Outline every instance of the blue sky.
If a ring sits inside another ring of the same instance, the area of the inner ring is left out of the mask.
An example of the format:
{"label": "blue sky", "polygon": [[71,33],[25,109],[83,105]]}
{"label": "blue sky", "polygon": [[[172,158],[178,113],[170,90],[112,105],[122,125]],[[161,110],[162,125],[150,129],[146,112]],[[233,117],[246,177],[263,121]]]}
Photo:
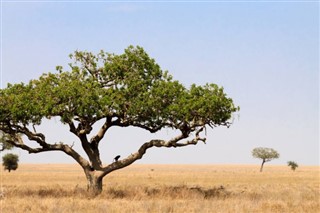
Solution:
{"label": "blue sky", "polygon": [[[97,2],[55,1],[2,1],[2,66],[2,76],[1,83],[3,88],[9,83],[25,82],[38,77],[45,72],[54,71],[56,65],[63,65],[66,69],[69,62],[68,55],[75,50],[84,50],[96,52],[102,49],[109,52],[120,53],[129,45],[140,45],[154,58],[163,70],[168,70],[174,77],[185,85],[195,84],[215,83],[224,87],[226,92],[242,110],[234,116],[234,125],[229,129],[222,127],[207,131],[208,144],[177,149],[155,149],[148,151],[141,163],[228,163],[251,164],[260,162],[251,156],[251,150],[258,146],[275,148],[280,154],[280,159],[272,161],[276,164],[284,164],[291,159],[301,164],[312,165],[319,164],[319,1],[286,1],[278,2],[274,1],[184,2],[113,2],[101,1]],[[168,130],[152,135],[133,128],[111,130],[101,147],[104,161],[109,163],[116,154],[124,156],[136,151],[140,144],[151,138],[171,137],[174,133]],[[20,156],[21,162],[38,163],[73,163],[72,159],[61,153],[50,153],[30,155],[23,151],[15,150]],[[50,122],[46,120],[40,128],[46,132],[50,140],[71,142],[77,140],[66,131],[69,129],[59,124],[59,119],[55,119]]]}

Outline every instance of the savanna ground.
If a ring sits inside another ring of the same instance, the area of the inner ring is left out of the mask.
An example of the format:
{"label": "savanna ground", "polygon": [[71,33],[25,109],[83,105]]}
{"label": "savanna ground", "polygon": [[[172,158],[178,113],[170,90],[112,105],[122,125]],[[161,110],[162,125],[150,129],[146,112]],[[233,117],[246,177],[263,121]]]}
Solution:
{"label": "savanna ground", "polygon": [[298,212],[320,212],[320,192],[319,187],[320,179],[319,166],[300,166],[294,173],[288,166],[273,166],[266,164],[263,173],[259,173],[259,165],[135,165],[112,173],[104,178],[104,190],[101,195],[93,199],[86,195],[86,181],[83,173],[79,165],[22,165],[17,170],[10,173],[1,171],[1,213],[25,213],[29,212],[36,213],[44,212],[48,213],[71,212],[81,213],[118,212],[217,212]]}

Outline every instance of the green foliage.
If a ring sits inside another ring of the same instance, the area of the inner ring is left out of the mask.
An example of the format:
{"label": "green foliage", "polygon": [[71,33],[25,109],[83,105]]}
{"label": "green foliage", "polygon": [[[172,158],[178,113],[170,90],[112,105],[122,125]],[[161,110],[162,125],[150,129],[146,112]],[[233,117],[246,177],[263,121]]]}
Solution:
{"label": "green foliage", "polygon": [[10,172],[12,170],[16,170],[18,167],[18,163],[19,159],[18,155],[17,155],[10,153],[5,155],[4,155],[2,159],[3,161],[3,165],[5,170],[8,170]]}
{"label": "green foliage", "polygon": [[212,84],[201,86],[192,85],[188,90],[182,84],[172,78],[166,71],[162,71],[159,65],[140,47],[129,46],[121,55],[110,54],[103,51],[96,55],[88,52],[77,51],[69,56],[75,61],[70,66],[71,71],[63,71],[62,66],[57,66],[57,73],[45,73],[39,79],[33,80],[26,84],[22,83],[11,85],[4,89],[0,90],[0,125],[4,128],[8,123],[21,125],[40,124],[43,118],[60,117],[62,123],[67,123],[72,120],[85,121],[89,126],[98,120],[109,117],[120,118],[128,125],[142,127],[154,132],[164,127],[180,129],[185,125],[192,126],[203,126],[207,124],[211,126],[222,125],[228,125],[233,112],[240,109],[233,104],[232,99],[227,97],[222,87]]}
{"label": "green foliage", "polygon": [[287,162],[288,166],[290,166],[293,171],[295,171],[298,166],[299,165],[295,162],[293,161],[289,161]]}
{"label": "green foliage", "polygon": [[252,152],[253,157],[261,159],[265,162],[271,161],[272,159],[276,159],[280,157],[279,153],[275,150],[271,148],[267,148],[259,147],[253,149]]}
{"label": "green foliage", "polygon": [[9,150],[11,150],[13,147],[14,146],[10,144],[5,141],[10,138],[11,138],[10,135],[6,134],[0,130],[0,151]]}

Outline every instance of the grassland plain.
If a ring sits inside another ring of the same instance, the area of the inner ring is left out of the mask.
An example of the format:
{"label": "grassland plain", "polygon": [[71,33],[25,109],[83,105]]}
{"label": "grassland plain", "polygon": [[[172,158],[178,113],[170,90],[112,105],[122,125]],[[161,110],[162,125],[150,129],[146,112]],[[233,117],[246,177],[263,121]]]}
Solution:
{"label": "grassland plain", "polygon": [[288,166],[279,166],[265,165],[264,172],[259,173],[259,165],[133,165],[127,168],[112,173],[104,178],[104,190],[101,195],[93,199],[86,195],[86,180],[80,167],[76,165],[38,164],[21,164],[18,170],[10,173],[1,171],[1,179],[0,204],[2,213],[42,213],[77,212],[75,213],[126,212],[209,212],[286,212],[290,213],[313,212],[320,212],[320,171],[318,166],[300,166],[294,173]]}

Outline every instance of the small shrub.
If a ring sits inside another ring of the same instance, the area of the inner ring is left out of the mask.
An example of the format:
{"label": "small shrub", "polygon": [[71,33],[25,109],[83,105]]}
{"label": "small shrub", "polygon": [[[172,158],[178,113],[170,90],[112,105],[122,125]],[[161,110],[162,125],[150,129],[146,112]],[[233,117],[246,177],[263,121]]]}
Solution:
{"label": "small shrub", "polygon": [[17,155],[10,153],[5,155],[4,155],[2,159],[3,161],[3,165],[5,170],[8,170],[10,172],[12,170],[16,170],[18,167],[18,163],[19,159],[18,155]]}
{"label": "small shrub", "polygon": [[289,161],[287,162],[288,166],[290,166],[293,171],[295,171],[295,170],[298,166],[299,165],[295,162],[293,161]]}

